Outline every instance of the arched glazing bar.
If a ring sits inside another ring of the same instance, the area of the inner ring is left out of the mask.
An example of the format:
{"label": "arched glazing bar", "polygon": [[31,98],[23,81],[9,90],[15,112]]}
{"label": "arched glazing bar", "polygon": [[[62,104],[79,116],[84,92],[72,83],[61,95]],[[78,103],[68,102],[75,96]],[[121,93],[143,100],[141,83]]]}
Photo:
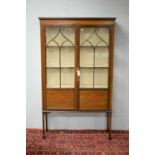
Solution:
{"label": "arched glazing bar", "polygon": [[[62,49],[67,42],[69,44],[66,46],[70,45],[69,47],[74,49],[74,43],[67,37],[65,35],[63,31],[64,28],[57,28],[57,32],[58,31],[52,38],[48,37],[51,39],[47,41],[46,46],[46,47],[50,47],[54,46],[58,47],[59,57],[59,68],[58,66],[59,72],[59,76],[60,82],[59,80],[60,85],[59,83],[59,88],[63,87],[62,86],[62,63],[61,65],[62,57]],[[57,39],[59,37],[61,36],[61,40],[62,39],[64,40],[60,43]],[[49,45],[53,43],[54,43],[54,45]]]}
{"label": "arched glazing bar", "polygon": [[[96,55],[95,54],[96,48],[100,45],[98,44],[104,43],[105,45],[105,47],[109,48],[109,46],[108,42],[107,42],[101,37],[100,36],[97,31],[96,28],[92,28],[92,32],[91,32],[90,36],[81,43],[80,44],[80,49],[84,47],[86,47],[84,46],[88,43],[89,44],[92,49],[93,47],[93,88],[95,88],[95,67],[96,69],[95,65],[95,61]],[[98,38],[99,41],[95,44],[92,43],[91,40],[94,36]],[[108,68],[106,67],[101,67],[104,68]]]}

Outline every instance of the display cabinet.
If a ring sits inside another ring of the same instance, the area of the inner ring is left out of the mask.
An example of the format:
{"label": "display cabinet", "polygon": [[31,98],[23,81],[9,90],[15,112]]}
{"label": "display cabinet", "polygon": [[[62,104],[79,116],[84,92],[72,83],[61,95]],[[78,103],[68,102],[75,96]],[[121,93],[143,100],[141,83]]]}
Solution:
{"label": "display cabinet", "polygon": [[42,73],[42,104],[43,136],[44,138],[48,129],[48,113],[54,111],[64,111],[87,112],[107,112],[107,130],[109,133],[109,139],[111,139],[111,127],[112,105],[112,91],[113,63],[114,41],[114,34],[115,18],[47,18],[40,18],[41,38],[41,51]]}

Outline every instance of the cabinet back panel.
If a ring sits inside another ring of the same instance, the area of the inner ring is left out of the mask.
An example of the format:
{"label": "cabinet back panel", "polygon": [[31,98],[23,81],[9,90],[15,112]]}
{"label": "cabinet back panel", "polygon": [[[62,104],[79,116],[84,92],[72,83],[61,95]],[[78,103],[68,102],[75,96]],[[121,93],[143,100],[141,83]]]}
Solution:
{"label": "cabinet back panel", "polygon": [[54,90],[50,89],[47,89],[47,109],[70,109],[68,110],[74,109],[74,89],[54,89],[56,90],[52,89]]}
{"label": "cabinet back panel", "polygon": [[108,91],[104,90],[100,89],[102,90],[80,90],[80,107],[78,107],[82,110],[105,110],[107,109],[107,105]]}

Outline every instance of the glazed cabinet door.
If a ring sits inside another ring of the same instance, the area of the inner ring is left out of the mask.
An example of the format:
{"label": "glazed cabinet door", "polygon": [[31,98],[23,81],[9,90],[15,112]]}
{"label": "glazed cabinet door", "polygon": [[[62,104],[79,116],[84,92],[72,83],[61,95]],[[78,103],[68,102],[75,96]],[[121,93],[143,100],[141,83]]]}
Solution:
{"label": "glazed cabinet door", "polygon": [[107,109],[108,99],[108,87],[109,59],[109,28],[99,27],[84,27],[80,28],[80,67],[79,65],[80,72],[80,76],[79,103],[79,109],[82,110],[105,110]]}
{"label": "glazed cabinet door", "polygon": [[75,87],[75,80],[74,82],[75,76],[74,72],[75,66],[75,49],[74,51],[75,43],[75,28],[67,27],[46,27],[45,30],[46,61],[46,108],[49,109],[74,110],[75,106],[74,102],[75,100],[75,95],[74,91]]}

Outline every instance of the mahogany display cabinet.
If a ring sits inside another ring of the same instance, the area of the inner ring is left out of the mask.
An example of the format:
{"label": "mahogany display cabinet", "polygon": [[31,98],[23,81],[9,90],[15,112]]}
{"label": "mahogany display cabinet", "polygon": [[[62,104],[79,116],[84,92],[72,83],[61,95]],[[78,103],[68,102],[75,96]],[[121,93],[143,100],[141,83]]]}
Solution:
{"label": "mahogany display cabinet", "polygon": [[107,115],[107,130],[109,134],[109,139],[111,139],[112,107],[112,93],[113,71],[114,36],[115,18],[40,18],[41,40],[41,46],[42,90],[42,110],[43,132],[43,137],[45,137],[48,130],[48,113],[54,111],[96,112],[105,112]]}

